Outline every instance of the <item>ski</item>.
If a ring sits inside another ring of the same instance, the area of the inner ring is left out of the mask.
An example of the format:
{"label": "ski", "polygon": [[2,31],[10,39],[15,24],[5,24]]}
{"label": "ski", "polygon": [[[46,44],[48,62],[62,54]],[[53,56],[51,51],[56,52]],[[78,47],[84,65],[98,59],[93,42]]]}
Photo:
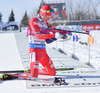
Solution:
{"label": "ski", "polygon": [[38,78],[27,76],[15,74],[5,74],[1,76],[4,78],[0,78],[0,81],[6,80],[17,79],[15,78],[19,79],[17,78],[22,78],[22,80],[26,80],[37,81],[41,81],[50,82],[50,81],[54,83],[56,85],[62,85],[66,84],[65,80],[60,77],[55,77],[52,79],[48,79]]}
{"label": "ski", "polygon": [[38,78],[30,77],[22,75],[18,75],[19,73],[14,74],[10,74],[4,73],[4,74],[0,76],[0,81],[7,80],[15,79],[18,78],[16,79],[29,80],[40,80]]}
{"label": "ski", "polygon": [[10,75],[9,75],[4,74],[0,76],[0,81],[11,80],[17,78],[17,77]]}
{"label": "ski", "polygon": [[6,78],[9,76],[12,76],[16,78],[19,78],[25,80],[34,80],[32,81],[38,80],[47,81],[51,81],[48,79],[38,78],[27,76],[21,75],[17,75],[20,73],[16,74],[5,74],[7,73],[3,74],[5,79]]}
{"label": "ski", "polygon": [[[1,74],[4,73],[2,74],[7,73],[27,73],[25,72],[30,73],[30,69],[26,70],[12,70],[0,71]],[[73,70],[73,68],[57,68],[56,71],[62,71],[69,70]]]}
{"label": "ski", "polygon": [[35,81],[35,80],[48,81],[52,81],[49,79],[38,78],[27,76],[15,74],[5,74],[5,75],[17,77],[22,78],[24,80],[31,80]]}
{"label": "ski", "polygon": [[27,73],[25,72],[29,73],[30,71],[30,69],[26,70],[10,70],[4,71],[0,71],[1,75],[3,72],[3,74],[6,73]]}
{"label": "ski", "polygon": [[38,78],[34,78],[26,76],[15,74],[4,74],[10,76],[18,77],[28,80],[32,79],[36,79]]}

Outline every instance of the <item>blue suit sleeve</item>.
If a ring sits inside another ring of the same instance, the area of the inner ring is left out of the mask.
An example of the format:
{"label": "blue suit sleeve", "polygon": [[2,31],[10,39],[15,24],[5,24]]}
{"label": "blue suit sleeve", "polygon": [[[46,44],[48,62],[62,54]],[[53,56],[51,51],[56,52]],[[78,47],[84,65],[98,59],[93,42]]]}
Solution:
{"label": "blue suit sleeve", "polygon": [[50,39],[45,39],[46,43],[48,44],[53,42],[57,40],[56,38],[52,38]]}

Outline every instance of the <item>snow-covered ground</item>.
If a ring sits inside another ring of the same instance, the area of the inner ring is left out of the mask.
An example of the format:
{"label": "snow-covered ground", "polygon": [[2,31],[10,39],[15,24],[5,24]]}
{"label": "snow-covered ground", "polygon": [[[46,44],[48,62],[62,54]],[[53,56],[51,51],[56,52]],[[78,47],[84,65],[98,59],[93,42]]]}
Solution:
{"label": "snow-covered ground", "polygon": [[[51,46],[57,48],[57,49],[60,48],[70,56],[72,56],[70,55],[74,53],[78,58],[79,58],[80,62],[87,63],[89,62],[93,67],[94,69],[99,70],[100,68],[100,31],[98,30],[94,31],[92,31],[89,33],[93,36],[91,37],[94,37],[94,44],[90,44],[90,51],[89,50],[89,46],[85,44],[83,46],[80,42],[79,44],[80,40],[82,43],[88,43],[88,35],[81,34],[77,34],[73,33],[74,36],[77,35],[79,39],[78,40],[78,41],[73,42],[73,38],[72,36],[71,40],[64,42],[60,42],[58,41],[51,44]],[[89,54],[90,52],[90,57],[89,58]]]}
{"label": "snow-covered ground", "polygon": [[[77,87],[73,88],[75,87],[59,88],[51,88],[53,89],[49,88],[37,89],[26,89],[25,85],[25,81],[23,80],[10,80],[6,81],[1,81],[0,84],[0,93],[85,93],[83,92],[88,93],[100,93],[100,88],[98,87]],[[3,33],[0,33],[0,70],[17,69],[23,69],[22,64],[21,64],[19,56],[17,46],[16,48],[16,43],[14,35],[14,32],[5,33],[1,32]],[[98,32],[95,37],[95,34],[93,34],[95,39],[95,44],[90,46],[90,51],[91,49],[90,53],[91,57],[90,55],[90,62],[93,66],[94,68],[98,70],[100,67],[100,43],[99,38],[100,32]],[[84,45],[81,45],[79,42],[75,42],[75,55],[79,58],[80,62],[84,62],[84,63],[88,62],[88,46]],[[72,54],[73,52],[73,42],[74,41],[70,40],[66,42],[64,42],[64,50],[69,56],[71,52]],[[53,48],[54,47],[61,48],[63,49],[63,42],[55,42],[51,44]],[[83,35],[80,34],[79,37],[80,35],[80,40],[78,41],[87,42],[87,36]],[[57,43],[57,47],[56,45]]]}
{"label": "snow-covered ground", "polygon": [[18,49],[17,48],[15,39],[14,34],[14,32],[10,33],[12,32],[5,32],[3,33],[4,32],[0,33],[0,70],[3,70],[16,69],[14,70],[18,69],[22,69],[23,67],[20,61],[20,57],[18,53]]}

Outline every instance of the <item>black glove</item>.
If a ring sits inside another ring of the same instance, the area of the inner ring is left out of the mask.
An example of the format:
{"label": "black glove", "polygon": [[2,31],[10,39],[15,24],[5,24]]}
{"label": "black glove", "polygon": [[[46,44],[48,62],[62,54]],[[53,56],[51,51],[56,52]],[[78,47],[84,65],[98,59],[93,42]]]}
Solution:
{"label": "black glove", "polygon": [[67,35],[63,35],[62,39],[67,39],[68,36]]}

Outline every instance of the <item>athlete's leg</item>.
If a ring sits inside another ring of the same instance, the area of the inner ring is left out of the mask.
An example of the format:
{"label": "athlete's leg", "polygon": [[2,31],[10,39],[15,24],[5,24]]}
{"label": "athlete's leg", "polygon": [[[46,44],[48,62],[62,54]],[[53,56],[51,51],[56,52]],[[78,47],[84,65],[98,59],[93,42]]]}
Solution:
{"label": "athlete's leg", "polygon": [[48,75],[55,75],[56,73],[56,71],[54,65],[52,61],[47,54],[45,49],[41,49],[43,50],[39,51],[39,56],[41,56],[41,58],[37,60],[42,64],[42,66],[45,68],[39,69],[39,74]]}
{"label": "athlete's leg", "polygon": [[[30,65],[31,76],[34,77],[38,77],[38,71],[39,72],[39,74],[48,75],[55,75],[56,73],[55,67],[54,67],[53,63],[47,54],[45,49],[34,49],[30,48],[29,51],[30,57],[29,55],[30,61],[31,62]],[[39,71],[38,70],[39,62],[41,63],[44,68],[43,69],[39,69]]]}
{"label": "athlete's leg", "polygon": [[39,61],[37,61],[36,56],[37,52],[36,54],[36,49],[31,48],[29,49],[29,53],[30,65],[30,72],[32,77],[38,77],[38,71]]}

